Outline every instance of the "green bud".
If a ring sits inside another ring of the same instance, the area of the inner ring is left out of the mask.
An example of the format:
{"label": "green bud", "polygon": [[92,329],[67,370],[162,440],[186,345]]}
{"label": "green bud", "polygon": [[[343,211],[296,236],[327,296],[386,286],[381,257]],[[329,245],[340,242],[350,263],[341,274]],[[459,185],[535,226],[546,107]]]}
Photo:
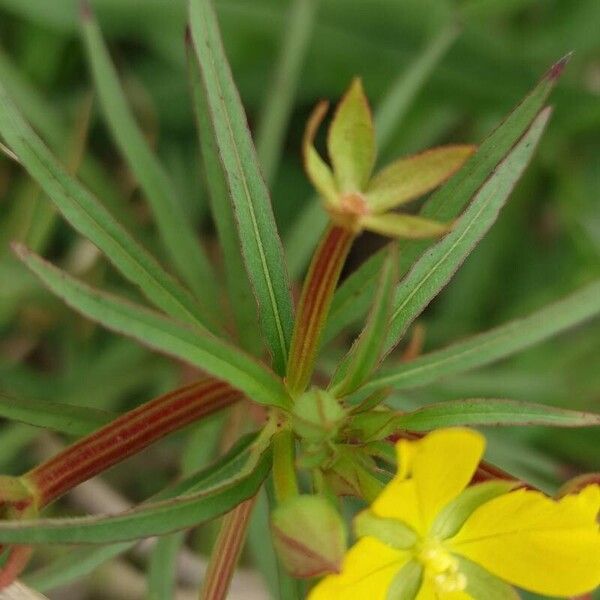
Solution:
{"label": "green bud", "polygon": [[292,424],[295,432],[300,438],[313,443],[321,443],[335,439],[341,426],[345,421],[346,413],[336,398],[324,390],[312,389],[298,398],[294,407]]}
{"label": "green bud", "polygon": [[274,510],[271,516],[271,526],[275,548],[286,570],[295,578],[311,578],[339,571],[346,548],[346,533],[344,524],[338,512],[325,497],[314,495],[299,495],[285,501]]}

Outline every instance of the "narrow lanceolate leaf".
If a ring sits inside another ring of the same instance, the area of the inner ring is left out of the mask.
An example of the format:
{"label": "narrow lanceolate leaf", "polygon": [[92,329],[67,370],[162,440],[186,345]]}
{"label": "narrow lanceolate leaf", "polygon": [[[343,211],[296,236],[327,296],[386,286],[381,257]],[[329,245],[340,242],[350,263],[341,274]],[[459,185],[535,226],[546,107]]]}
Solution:
{"label": "narrow lanceolate leaf", "polygon": [[222,164],[237,222],[239,239],[249,278],[255,290],[263,333],[272,354],[275,371],[282,374],[285,370],[293,320],[292,303],[283,251],[278,234],[267,189],[263,180],[243,109],[224,50],[215,13],[209,0],[190,0],[191,34],[216,144],[220,154]]}
{"label": "narrow lanceolate leaf", "polygon": [[[508,116],[501,125],[486,138],[477,151],[455,175],[427,201],[421,213],[423,217],[444,222],[450,221],[459,215],[468,202],[489,177],[498,163],[502,160],[529,128],[543,106],[567,62],[566,57],[554,65],[540,82]],[[351,276],[347,278],[334,297],[330,319],[324,337],[324,341],[331,340],[343,329],[362,317],[368,309],[375,287],[379,270],[383,257],[381,251],[368,260]],[[399,256],[399,276],[402,277],[410,267],[432,242],[424,241],[411,241],[401,244]]]}
{"label": "narrow lanceolate leaf", "polygon": [[386,346],[387,351],[391,350],[398,342],[410,324],[447,283],[469,254],[494,223],[501,209],[531,158],[544,130],[550,115],[550,108],[540,112],[528,131],[506,157],[497,167],[495,171],[477,193],[468,208],[455,225],[452,231],[420,258],[397,288]]}
{"label": "narrow lanceolate leaf", "polygon": [[218,320],[215,281],[210,264],[204,251],[198,242],[193,225],[185,214],[182,203],[176,196],[176,188],[163,166],[150,148],[129,107],[99,28],[89,9],[82,10],[83,36],[95,84],[106,121],[117,144],[150,204],[164,245],[177,271],[200,300],[205,311]]}
{"label": "narrow lanceolate leaf", "polygon": [[[34,571],[23,578],[28,584],[42,591],[53,589],[80,578],[92,572],[102,564],[132,548],[137,543],[131,541],[107,545],[84,548],[78,548],[73,552],[58,557],[39,569]],[[193,489],[213,487],[219,484],[232,483],[237,475],[241,473],[251,458],[253,435],[249,435],[243,438],[226,454],[207,467],[164,489],[148,500],[153,501],[164,500],[188,493]]]}
{"label": "narrow lanceolate leaf", "polygon": [[394,417],[393,426],[397,429],[407,429],[417,431],[425,431],[441,427],[460,426],[464,425],[475,426],[499,426],[536,425],[558,427],[587,427],[600,425],[600,414],[561,409],[550,406],[502,399],[474,399],[451,401],[430,405],[415,411]]}
{"label": "narrow lanceolate leaf", "polygon": [[425,385],[446,376],[459,373],[488,364],[518,352],[551,337],[600,313],[600,279],[578,290],[565,298],[526,316],[438,351],[426,354],[409,363],[380,371],[364,388],[372,390],[389,386],[398,389],[406,389]]}
{"label": "narrow lanceolate leaf", "polygon": [[200,489],[186,481],[177,486],[177,490],[184,495],[175,498],[144,503],[136,508],[116,515],[75,518],[27,520],[0,523],[0,543],[55,544],[105,544],[166,534],[206,522],[228,512],[242,502],[255,495],[269,473],[271,453],[268,448],[255,458],[251,458],[247,467],[241,465],[241,472],[224,477],[225,470],[210,477],[198,477]]}
{"label": "narrow lanceolate leaf", "polygon": [[0,132],[31,176],[40,186],[73,227],[98,247],[128,279],[140,287],[143,292],[155,305],[174,317],[203,327],[204,318],[192,296],[174,280],[114,219],[95,197],[66,171],[25,121],[0,82]]}
{"label": "narrow lanceolate leaf", "polygon": [[332,393],[338,397],[346,395],[357,389],[368,377],[379,360],[388,324],[396,268],[395,261],[397,250],[391,243],[382,268],[373,305],[364,329],[340,364],[332,380]]}
{"label": "narrow lanceolate leaf", "polygon": [[327,317],[332,297],[348,252],[354,239],[354,234],[345,228],[332,225],[326,231],[315,253],[305,280],[298,308],[291,346],[285,384],[293,397],[302,393],[310,381],[314,367],[315,360],[324,323]]}
{"label": "narrow lanceolate leaf", "polygon": [[187,47],[188,71],[206,182],[208,187],[211,211],[215,224],[223,256],[226,282],[238,338],[241,346],[253,354],[260,354],[260,333],[256,323],[257,309],[256,302],[240,250],[233,206],[229,199],[229,194],[213,133],[206,101],[206,95],[203,88],[193,54],[193,48]]}
{"label": "narrow lanceolate leaf", "polygon": [[165,436],[201,418],[223,409],[241,399],[242,394],[227,384],[214,378],[207,378],[163,395],[124,414],[68,447],[47,461],[40,464],[23,476],[36,491],[40,507],[48,504],[77,485],[93,477]]}
{"label": "narrow lanceolate leaf", "polygon": [[290,402],[282,381],[264,366],[234,347],[210,334],[193,331],[148,309],[125,301],[114,296],[102,293],[76,280],[20,246],[15,249],[21,259],[43,282],[53,292],[73,308],[89,318],[116,332],[129,336],[154,349],[168,354],[195,366],[242,391],[256,402],[284,407]]}
{"label": "narrow lanceolate leaf", "polygon": [[85,435],[109,422],[113,416],[109,413],[95,409],[31,399],[15,399],[0,392],[0,417],[59,432],[77,436]]}

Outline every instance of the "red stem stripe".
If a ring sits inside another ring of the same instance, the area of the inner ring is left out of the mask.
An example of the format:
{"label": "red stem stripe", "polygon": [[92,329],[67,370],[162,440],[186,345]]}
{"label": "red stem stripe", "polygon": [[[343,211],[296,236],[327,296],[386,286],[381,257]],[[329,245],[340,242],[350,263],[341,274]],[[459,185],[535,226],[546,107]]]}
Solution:
{"label": "red stem stripe", "polygon": [[157,398],[123,415],[104,427],[77,442],[46,462],[38,466],[23,476],[38,491],[40,508],[56,499],[80,483],[96,475],[174,431],[206,415],[224,408],[241,398],[241,393],[223,382],[210,378],[186,386]]}
{"label": "red stem stripe", "polygon": [[354,237],[352,232],[342,227],[330,226],[323,237],[313,257],[304,285],[297,314],[295,327],[292,339],[286,382],[292,395],[302,393],[310,380],[323,324],[327,316],[340,273]]}
{"label": "red stem stripe", "polygon": [[199,600],[224,600],[227,596],[233,574],[245,539],[251,513],[257,496],[243,502],[224,517],[211,557],[202,591]]}

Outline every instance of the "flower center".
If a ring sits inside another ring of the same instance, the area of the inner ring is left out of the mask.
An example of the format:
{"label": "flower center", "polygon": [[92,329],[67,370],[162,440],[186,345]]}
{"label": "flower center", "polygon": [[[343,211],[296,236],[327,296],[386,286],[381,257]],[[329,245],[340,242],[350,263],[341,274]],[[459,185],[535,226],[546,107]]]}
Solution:
{"label": "flower center", "polygon": [[417,558],[426,569],[426,575],[432,578],[434,584],[440,593],[447,593],[461,591],[466,588],[467,580],[464,574],[458,571],[458,560],[450,554],[439,542],[433,541],[427,541],[418,549]]}

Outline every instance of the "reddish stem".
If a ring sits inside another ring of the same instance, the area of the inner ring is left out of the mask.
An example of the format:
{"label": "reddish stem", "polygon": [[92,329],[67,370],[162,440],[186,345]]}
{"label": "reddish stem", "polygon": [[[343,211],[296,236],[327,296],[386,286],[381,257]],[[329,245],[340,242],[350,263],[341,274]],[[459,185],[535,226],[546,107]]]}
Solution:
{"label": "reddish stem", "polygon": [[80,483],[98,474],[167,435],[209,414],[224,408],[241,399],[242,394],[225,383],[212,378],[207,378],[159,397],[123,415],[97,431],[83,438],[54,457],[25,474],[22,478],[36,493],[38,509],[56,499]]}
{"label": "reddish stem", "polygon": [[323,326],[325,322],[343,265],[355,236],[350,230],[336,225],[330,225],[321,240],[312,259],[304,284],[297,312],[295,325],[291,344],[286,383],[292,396],[300,394],[305,390],[311,378]]}
{"label": "reddish stem", "polygon": [[227,596],[231,580],[244,543],[251,513],[256,500],[256,496],[240,504],[224,517],[221,526],[215,545],[212,552],[205,579],[200,596],[200,600],[224,600]]}

